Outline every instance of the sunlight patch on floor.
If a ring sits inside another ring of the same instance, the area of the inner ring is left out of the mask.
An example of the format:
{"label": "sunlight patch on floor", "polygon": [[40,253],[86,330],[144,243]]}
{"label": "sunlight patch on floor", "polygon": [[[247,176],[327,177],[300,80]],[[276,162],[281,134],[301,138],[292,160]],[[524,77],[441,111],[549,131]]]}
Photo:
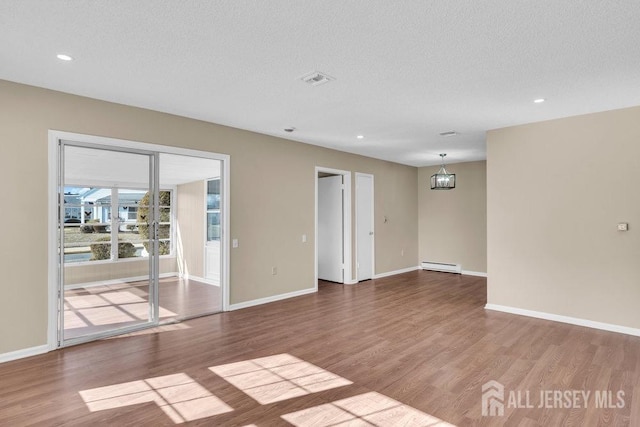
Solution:
{"label": "sunlight patch on floor", "polygon": [[[154,403],[176,424],[212,417],[234,411],[234,409],[184,373],[169,375],[85,390],[78,392],[91,412],[127,407],[132,405]],[[289,354],[275,355],[210,367],[210,371],[216,374],[260,404],[265,405],[353,384],[348,380]],[[363,426],[392,427],[399,426],[454,427],[456,426],[374,391],[318,405],[282,415],[278,414],[282,420],[299,427]],[[242,427],[255,427],[257,424],[247,424]],[[267,412],[273,412],[277,408],[271,407]]]}
{"label": "sunlight patch on floor", "polygon": [[153,402],[176,424],[205,418],[233,411],[231,407],[197,383],[190,377],[183,373],[163,376],[103,387],[81,391],[79,393],[90,411],[93,412],[129,406],[137,404]]}
{"label": "sunlight patch on floor", "polygon": [[348,380],[288,354],[277,355],[217,366],[208,368],[213,372],[223,378],[228,382],[242,391],[261,404],[267,404],[352,384],[352,382]]}
{"label": "sunlight patch on floor", "polygon": [[100,326],[113,324],[116,323],[123,323],[130,322],[135,320],[139,321],[140,319],[125,312],[124,312],[117,307],[109,306],[104,307],[86,308],[76,310],[76,313],[87,320],[90,325]]}
{"label": "sunlight patch on floor", "polygon": [[88,327],[89,325],[73,311],[65,310],[64,315],[64,321],[65,329],[72,329]]}
{"label": "sunlight patch on floor", "polygon": [[403,426],[456,427],[451,424],[376,392],[371,392],[283,415],[282,418],[295,426],[316,427],[343,426],[373,426],[384,427]]}
{"label": "sunlight patch on floor", "polygon": [[[97,326],[144,321],[148,320],[149,312],[149,304],[145,299],[134,293],[132,289],[115,291],[111,288],[105,288],[109,291],[88,295],[65,295],[65,330]],[[176,313],[159,306],[159,317],[163,318],[176,316]]]}
{"label": "sunlight patch on floor", "polygon": [[142,330],[124,334],[117,335],[112,337],[106,338],[104,339],[111,340],[116,340],[122,338],[153,334],[164,332],[168,332],[182,330],[191,328],[190,326],[184,323],[172,323]]}
{"label": "sunlight patch on floor", "polygon": [[146,300],[134,294],[129,291],[118,291],[116,292],[109,292],[100,294],[100,296],[110,303],[115,305],[122,304],[145,303]]}

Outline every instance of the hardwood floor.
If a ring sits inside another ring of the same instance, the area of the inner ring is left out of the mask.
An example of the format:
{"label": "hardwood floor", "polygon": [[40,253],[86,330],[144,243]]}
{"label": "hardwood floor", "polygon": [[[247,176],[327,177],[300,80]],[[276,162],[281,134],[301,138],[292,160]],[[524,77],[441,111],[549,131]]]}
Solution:
{"label": "hardwood floor", "polygon": [[[65,290],[65,339],[75,338],[124,327],[147,323],[149,316],[149,283],[144,281],[106,285],[97,285]],[[220,287],[192,280],[171,277],[159,279],[159,316],[161,322],[173,319],[183,319],[222,311]]]}
{"label": "hardwood floor", "polygon": [[[0,365],[0,424],[13,426],[34,425],[174,425],[178,423],[233,426],[328,425],[497,425],[640,425],[640,338],[485,310],[486,279],[431,272],[418,271],[348,286],[320,282],[318,293],[251,308],[196,319],[182,323],[180,329],[141,334],[86,344]],[[504,416],[482,417],[481,386],[492,379],[503,384],[506,392],[516,391],[530,393],[530,406],[538,406],[541,391],[587,390],[591,395],[587,408],[504,408]],[[598,408],[594,397],[597,391],[613,391],[612,408]],[[617,391],[623,391],[624,407],[615,408]]]}

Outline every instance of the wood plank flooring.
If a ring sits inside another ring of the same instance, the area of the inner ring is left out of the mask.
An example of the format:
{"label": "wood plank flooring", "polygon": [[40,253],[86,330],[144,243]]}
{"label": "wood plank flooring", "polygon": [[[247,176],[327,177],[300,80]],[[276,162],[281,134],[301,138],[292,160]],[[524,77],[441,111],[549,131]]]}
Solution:
{"label": "wood plank flooring", "polygon": [[[70,339],[125,327],[147,323],[149,314],[149,283],[143,281],[104,285],[97,285],[65,290],[65,339]],[[159,316],[161,322],[175,319],[179,320],[219,312],[222,308],[220,287],[192,280],[170,277],[159,279]]]}
{"label": "wood plank flooring", "polygon": [[[640,338],[485,310],[486,279],[432,272],[418,271],[348,286],[321,283],[318,293],[260,306],[191,320],[172,328],[81,345],[22,360],[0,364],[0,424],[14,426],[39,425],[213,425],[236,426],[422,425],[493,426],[605,425],[640,426]],[[537,406],[541,390],[587,390],[593,394],[586,408],[504,408],[504,416],[482,417],[481,388],[490,379],[501,382],[507,391],[530,391],[532,406]],[[598,408],[593,396],[598,391],[613,391],[613,408]],[[617,409],[615,392],[624,391],[624,407]]]}

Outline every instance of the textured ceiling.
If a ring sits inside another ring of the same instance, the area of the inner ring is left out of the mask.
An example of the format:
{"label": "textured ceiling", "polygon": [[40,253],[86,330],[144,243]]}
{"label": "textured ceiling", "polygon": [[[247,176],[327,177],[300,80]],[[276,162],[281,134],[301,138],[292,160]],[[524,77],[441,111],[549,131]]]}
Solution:
{"label": "textured ceiling", "polygon": [[[91,186],[145,188],[149,186],[149,159],[146,155],[72,146],[66,146],[64,153],[65,174],[64,181],[66,186]],[[218,160],[180,155],[161,153],[159,157],[159,178],[161,186],[172,186],[219,177],[222,163]]]}
{"label": "textured ceiling", "polygon": [[[445,152],[449,163],[485,158],[485,132],[489,129],[640,104],[640,3],[636,0],[597,1],[451,0],[382,1],[370,0],[169,1],[147,0],[5,0],[0,3],[0,78],[9,80],[181,115],[415,166],[438,164],[440,152]],[[336,80],[313,88],[298,78],[317,70],[332,76]],[[67,53],[76,59],[70,63],[57,60],[56,53]],[[439,132],[455,130],[460,135],[444,138]],[[297,129],[291,134],[282,130],[291,125]],[[547,98],[545,103],[533,104],[535,98]]]}

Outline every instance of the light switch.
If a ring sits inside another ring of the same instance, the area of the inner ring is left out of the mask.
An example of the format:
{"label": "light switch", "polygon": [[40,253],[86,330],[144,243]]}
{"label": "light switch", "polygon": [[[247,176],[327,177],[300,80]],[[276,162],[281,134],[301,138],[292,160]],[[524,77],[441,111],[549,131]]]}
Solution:
{"label": "light switch", "polygon": [[308,235],[304,234],[302,236],[302,243],[306,243],[307,241],[307,236]]}
{"label": "light switch", "polygon": [[239,245],[238,240],[239,239],[233,239],[232,242],[232,247],[234,248],[238,248]]}
{"label": "light switch", "polygon": [[617,228],[618,231],[628,231],[628,223],[618,223]]}

